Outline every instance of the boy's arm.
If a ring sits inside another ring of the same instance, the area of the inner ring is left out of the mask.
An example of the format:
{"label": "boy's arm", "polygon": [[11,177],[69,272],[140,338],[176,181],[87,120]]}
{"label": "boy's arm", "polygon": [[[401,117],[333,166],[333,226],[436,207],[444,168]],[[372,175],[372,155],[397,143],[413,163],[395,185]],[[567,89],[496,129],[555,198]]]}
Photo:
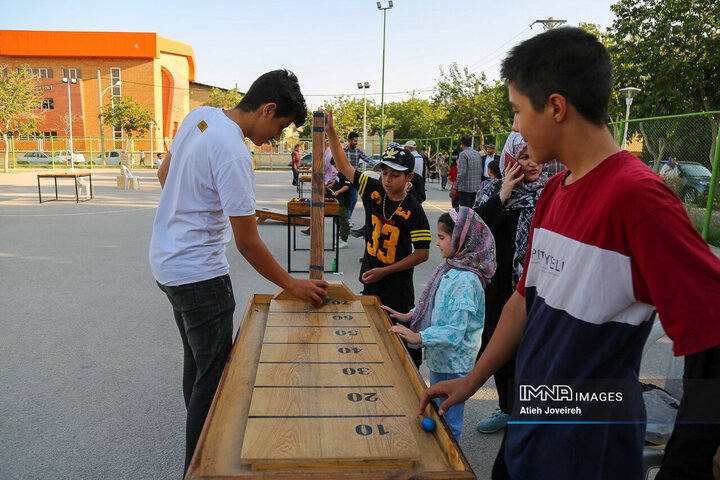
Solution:
{"label": "boy's arm", "polygon": [[440,406],[439,412],[442,416],[452,406],[465,401],[484,385],[488,378],[500,368],[516,351],[520,342],[526,319],[526,310],[525,299],[519,292],[515,291],[503,308],[498,325],[485,351],[478,360],[473,369],[466,377],[438,383],[425,390],[422,396],[420,404],[420,413],[424,414],[425,409],[430,401],[435,398],[447,398]]}
{"label": "boy's arm", "polygon": [[162,162],[158,170],[157,175],[162,189],[166,180],[169,169],[171,158],[171,154],[172,153],[168,152]]}
{"label": "boy's arm", "polygon": [[337,170],[347,178],[353,181],[355,174],[355,170],[349,162],[335,130],[333,118],[332,109],[329,109],[325,114],[327,119],[326,124],[326,132],[329,144],[335,164]]}
{"label": "boy's arm", "polygon": [[287,291],[294,296],[302,300],[308,301],[317,306],[323,305],[326,295],[327,282],[323,280],[297,279],[289,275],[277,262],[258,235],[255,215],[247,216],[229,216],[237,247],[240,252],[256,271],[266,278]]}
{"label": "boy's arm", "polygon": [[409,269],[426,261],[429,257],[429,249],[416,249],[414,252],[401,260],[385,267],[379,267],[369,270],[362,275],[362,281],[365,283],[374,283],[380,280],[386,276],[393,273]]}
{"label": "boy's arm", "polygon": [[343,186],[343,187],[336,191],[334,191],[334,194],[337,195],[341,194],[349,190],[351,188],[347,185]]}

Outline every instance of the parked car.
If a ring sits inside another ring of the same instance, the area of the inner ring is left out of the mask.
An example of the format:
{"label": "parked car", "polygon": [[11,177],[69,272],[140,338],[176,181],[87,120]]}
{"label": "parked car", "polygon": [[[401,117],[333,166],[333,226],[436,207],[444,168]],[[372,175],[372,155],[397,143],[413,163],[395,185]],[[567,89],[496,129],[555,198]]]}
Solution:
{"label": "parked car", "polygon": [[[120,150],[110,150],[105,152],[105,165],[119,165],[121,160],[125,159],[129,159],[129,155]],[[102,154],[98,154],[89,161],[94,165],[103,165]]]}
{"label": "parked car", "polygon": [[[71,152],[68,150],[61,150],[54,152],[54,159],[56,163],[63,163],[70,164],[70,158]],[[76,153],[72,153],[73,159],[74,164],[81,164],[85,163],[84,155]]]}
{"label": "parked car", "polygon": [[711,181],[711,172],[704,166],[696,162],[677,162],[678,173],[682,183],[678,194],[681,200],[685,203],[695,202],[699,194],[708,195]]}
{"label": "parked car", "polygon": [[52,157],[46,153],[41,151],[30,151],[25,153],[16,159],[17,163],[19,164],[42,165],[46,165],[52,163]]}

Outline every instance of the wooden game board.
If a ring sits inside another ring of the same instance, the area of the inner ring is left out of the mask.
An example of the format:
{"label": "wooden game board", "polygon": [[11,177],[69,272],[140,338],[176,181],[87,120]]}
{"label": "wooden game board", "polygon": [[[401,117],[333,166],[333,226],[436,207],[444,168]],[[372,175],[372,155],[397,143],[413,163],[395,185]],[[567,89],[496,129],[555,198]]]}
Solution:
{"label": "wooden game board", "polygon": [[235,479],[247,478],[402,479],[471,479],[475,476],[444,421],[439,418],[433,405],[425,413],[438,422],[438,429],[430,434],[422,430],[417,410],[424,383],[397,337],[386,333],[391,324],[375,296],[355,296],[342,283],[333,283],[329,289],[331,301],[320,309],[293,299],[282,292],[275,296],[255,295],[249,303],[186,479],[212,478]]}

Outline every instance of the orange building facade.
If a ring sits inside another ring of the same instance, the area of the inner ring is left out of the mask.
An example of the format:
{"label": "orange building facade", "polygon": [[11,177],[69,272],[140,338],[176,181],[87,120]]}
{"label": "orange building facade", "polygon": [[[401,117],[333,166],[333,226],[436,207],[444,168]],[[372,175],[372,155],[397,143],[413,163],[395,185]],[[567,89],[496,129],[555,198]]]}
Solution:
{"label": "orange building facade", "polygon": [[[100,107],[115,103],[123,96],[129,96],[151,111],[154,123],[152,135],[155,140],[154,150],[165,150],[191,107],[190,85],[195,79],[195,59],[191,45],[164,38],[154,33],[31,31],[0,30],[0,75],[4,67],[10,71],[26,65],[39,77],[38,86],[44,93],[43,111],[37,128],[47,136],[68,136],[69,107],[72,107],[72,132],[74,137],[100,137],[101,128],[107,144],[106,149],[121,148],[124,133],[116,127],[100,125],[99,113]],[[68,85],[62,81],[63,77],[77,79],[77,83]]]}

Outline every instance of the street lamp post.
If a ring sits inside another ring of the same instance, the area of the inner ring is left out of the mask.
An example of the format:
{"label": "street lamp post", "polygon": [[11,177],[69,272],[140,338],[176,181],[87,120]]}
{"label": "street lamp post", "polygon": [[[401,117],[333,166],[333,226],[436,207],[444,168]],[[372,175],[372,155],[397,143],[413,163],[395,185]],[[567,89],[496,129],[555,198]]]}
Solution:
{"label": "street lamp post", "polygon": [[626,113],[622,145],[622,149],[625,150],[626,148],[628,125],[630,111],[630,107],[633,101],[634,95],[641,91],[639,88],[633,87],[626,87],[619,90],[626,94]]}
{"label": "street lamp post", "polygon": [[71,172],[75,172],[74,163],[73,141],[72,120],[71,98],[70,93],[70,84],[77,85],[77,78],[62,77],[62,82],[67,84],[68,99],[69,133],[69,144],[70,160]]}
{"label": "street lamp post", "polygon": [[358,82],[357,84],[358,88],[363,90],[364,103],[363,126],[363,150],[367,155],[366,138],[367,134],[366,129],[366,106],[367,108],[366,99],[366,91],[370,86],[369,82]]}
{"label": "street lamp post", "polygon": [[386,27],[386,14],[387,10],[392,8],[393,4],[392,0],[389,0],[389,5],[384,8],[379,0],[376,4],[378,9],[383,11],[383,44],[382,67],[381,97],[381,114],[380,137],[380,151],[383,152],[384,136],[384,85],[385,63],[385,49]]}
{"label": "street lamp post", "polygon": [[149,121],[148,124],[150,132],[150,156],[151,168],[154,168],[154,150],[153,133],[155,125],[156,125],[154,121]]}
{"label": "street lamp post", "polygon": [[115,83],[109,86],[104,89],[101,89],[101,81],[100,70],[98,70],[98,93],[99,115],[100,137],[100,142],[101,158],[104,165],[105,161],[105,153],[104,130],[103,122],[102,105],[102,98],[106,91],[114,86],[120,86],[122,83],[121,79],[115,82]]}

